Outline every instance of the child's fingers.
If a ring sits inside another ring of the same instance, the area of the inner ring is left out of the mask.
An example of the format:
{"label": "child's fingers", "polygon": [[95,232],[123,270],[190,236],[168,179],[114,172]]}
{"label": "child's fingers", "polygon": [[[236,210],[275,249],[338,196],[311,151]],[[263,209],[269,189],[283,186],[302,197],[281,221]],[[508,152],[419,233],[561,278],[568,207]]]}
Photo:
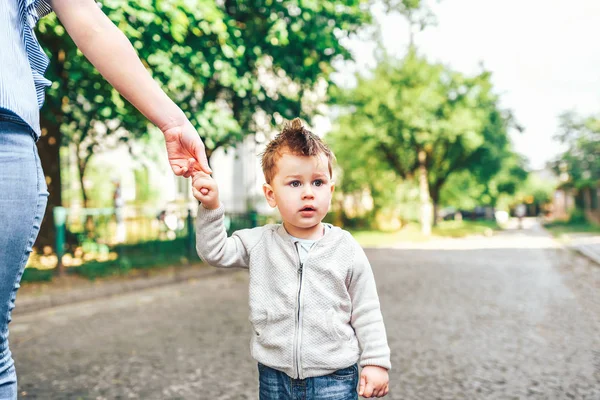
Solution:
{"label": "child's fingers", "polygon": [[202,171],[194,170],[192,174],[192,179],[194,180],[198,179],[207,178],[212,179],[210,175]]}
{"label": "child's fingers", "polygon": [[198,189],[194,187],[192,187],[192,194],[193,194],[195,198],[199,199],[201,201],[206,197],[207,197],[210,191],[206,188],[202,188]]}
{"label": "child's fingers", "polygon": [[192,193],[195,198],[199,199],[205,196],[202,192],[194,187],[192,187]]}
{"label": "child's fingers", "polygon": [[358,393],[361,397],[363,395],[366,383],[366,379],[365,375],[361,375],[360,380],[359,389]]}
{"label": "child's fingers", "polygon": [[364,391],[363,397],[370,398],[372,397],[374,388],[372,383],[368,382],[367,382],[365,386]]}
{"label": "child's fingers", "polygon": [[185,178],[190,178],[188,177],[192,176],[193,170],[189,169],[189,167],[187,166],[183,166],[185,167],[182,167],[183,174],[181,175]]}
{"label": "child's fingers", "polygon": [[210,177],[208,176],[204,176],[194,175],[192,179],[192,186],[197,188],[198,189],[202,188],[206,188],[210,190],[214,189],[216,185],[215,181]]}

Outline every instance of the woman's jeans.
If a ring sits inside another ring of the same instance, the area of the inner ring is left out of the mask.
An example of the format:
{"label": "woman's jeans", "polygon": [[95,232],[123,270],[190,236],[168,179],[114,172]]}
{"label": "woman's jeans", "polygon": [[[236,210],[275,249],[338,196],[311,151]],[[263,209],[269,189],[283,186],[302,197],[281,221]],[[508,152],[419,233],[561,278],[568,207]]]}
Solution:
{"label": "woman's jeans", "polygon": [[354,400],[358,399],[357,388],[359,378],[357,364],[347,368],[339,370],[330,375],[301,379],[292,379],[284,373],[259,363],[258,365],[259,373],[259,396],[260,400]]}
{"label": "woman's jeans", "polygon": [[8,325],[11,319],[11,312],[14,307],[16,292],[33,245],[37,237],[47,203],[48,192],[41,166],[32,130],[23,123],[8,121],[0,112],[0,399],[17,399],[17,379],[13,361],[8,343]]}

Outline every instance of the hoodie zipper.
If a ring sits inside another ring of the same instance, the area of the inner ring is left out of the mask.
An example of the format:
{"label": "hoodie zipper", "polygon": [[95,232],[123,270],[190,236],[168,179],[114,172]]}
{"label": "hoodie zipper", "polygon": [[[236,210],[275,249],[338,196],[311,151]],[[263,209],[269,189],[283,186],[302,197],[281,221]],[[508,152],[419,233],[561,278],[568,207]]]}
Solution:
{"label": "hoodie zipper", "polygon": [[[300,260],[299,250],[295,244],[293,245],[298,261],[299,267],[297,271],[299,280],[298,281],[297,299],[296,304],[297,309],[295,315],[295,327],[293,349],[293,367],[295,370],[296,379],[304,379],[303,375],[301,372],[301,348],[302,326],[302,309],[301,296],[303,276],[303,267],[309,257],[308,253],[303,263]],[[319,244],[316,243],[312,246],[311,251]]]}
{"label": "hoodie zipper", "polygon": [[300,347],[301,342],[302,322],[301,293],[302,287],[303,265],[302,261],[299,263],[298,274],[299,280],[297,296],[297,311],[295,316],[296,322],[296,330],[294,348],[294,356],[296,372],[297,379],[303,379],[302,377],[300,365],[301,365],[300,354],[301,356]]}

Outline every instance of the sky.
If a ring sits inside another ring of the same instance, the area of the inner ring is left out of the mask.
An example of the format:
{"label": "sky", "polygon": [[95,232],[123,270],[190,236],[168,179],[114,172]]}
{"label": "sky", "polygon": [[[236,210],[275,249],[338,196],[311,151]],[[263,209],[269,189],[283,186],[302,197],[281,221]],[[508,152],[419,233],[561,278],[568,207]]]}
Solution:
{"label": "sky", "polygon": [[[518,122],[526,128],[524,133],[511,132],[515,150],[528,158],[530,168],[539,169],[559,153],[562,147],[551,138],[558,132],[558,114],[571,109],[585,115],[600,114],[600,47],[598,43],[600,36],[600,0],[443,0],[430,6],[437,18],[437,24],[416,35],[415,42],[420,52],[433,62],[440,62],[455,70],[468,74],[476,74],[483,67],[492,73],[492,80],[501,100],[501,107],[512,109]],[[408,43],[408,25],[399,14],[385,14],[382,7],[374,7],[374,12],[383,36],[383,41],[388,52],[403,57]],[[376,44],[371,40],[354,38],[347,42],[358,62],[343,64],[334,78],[339,85],[352,85],[354,72],[367,70],[375,64],[373,53]]]}

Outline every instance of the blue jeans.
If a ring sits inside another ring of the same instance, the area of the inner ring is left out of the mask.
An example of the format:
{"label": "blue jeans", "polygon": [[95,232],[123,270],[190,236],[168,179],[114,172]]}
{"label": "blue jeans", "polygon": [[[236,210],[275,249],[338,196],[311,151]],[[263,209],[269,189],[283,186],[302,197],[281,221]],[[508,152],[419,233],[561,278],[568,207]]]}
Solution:
{"label": "blue jeans", "polygon": [[259,373],[259,400],[354,400],[358,399],[357,388],[359,378],[357,364],[337,371],[332,374],[324,376],[301,379],[293,379],[281,371],[276,370],[259,363],[258,365]]}
{"label": "blue jeans", "polygon": [[23,123],[8,121],[0,112],[0,400],[17,399],[17,379],[13,361],[8,343],[8,325],[11,319],[11,312],[14,307],[16,293],[29,255],[38,234],[46,206],[48,193],[44,175],[41,166],[32,129]]}

